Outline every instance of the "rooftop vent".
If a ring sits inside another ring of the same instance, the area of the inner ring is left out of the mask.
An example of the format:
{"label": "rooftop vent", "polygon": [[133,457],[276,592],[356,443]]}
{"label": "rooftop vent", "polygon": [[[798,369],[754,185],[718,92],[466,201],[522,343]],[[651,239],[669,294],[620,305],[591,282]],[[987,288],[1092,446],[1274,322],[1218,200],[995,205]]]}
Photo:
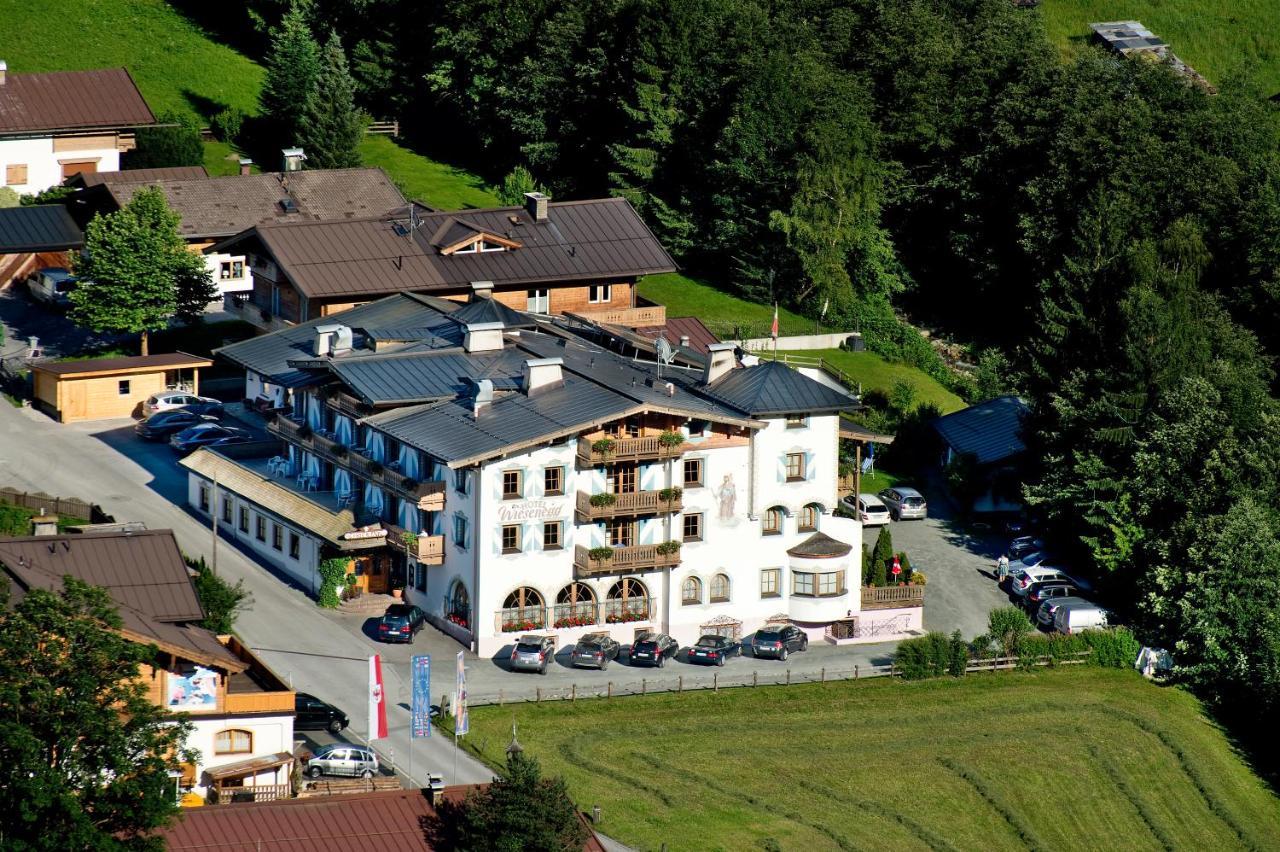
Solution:
{"label": "rooftop vent", "polygon": [[298,212],[298,207],[295,200],[291,197],[280,198],[279,205],[283,213],[288,214],[292,214]]}
{"label": "rooftop vent", "polygon": [[530,192],[524,194],[526,211],[535,222],[543,222],[547,220],[548,216],[548,206],[549,198],[545,194],[538,192]]}
{"label": "rooftop vent", "polygon": [[494,285],[492,281],[474,281],[470,283],[472,289],[471,300],[474,301],[484,298],[491,298]]}
{"label": "rooftop vent", "polygon": [[253,159],[243,157],[238,159],[239,173],[242,177],[251,174],[251,170],[253,165]]}
{"label": "rooftop vent", "polygon": [[58,517],[44,512],[31,518],[31,534],[34,536],[53,536],[58,534]]}
{"label": "rooftop vent", "polygon": [[467,325],[464,341],[464,351],[471,353],[502,350],[503,344],[503,324],[499,322],[490,322],[486,323],[472,323]]}
{"label": "rooftop vent", "polygon": [[679,338],[679,343],[680,347],[687,349],[690,345],[690,339],[689,335],[681,335]]}
{"label": "rooftop vent", "polygon": [[314,344],[315,356],[320,357],[331,355],[341,355],[350,351],[353,347],[353,333],[350,327],[340,324],[316,325]]}
{"label": "rooftop vent", "polygon": [[282,150],[282,171],[287,172],[293,172],[303,170],[303,164],[307,158],[303,149],[299,147],[287,148]]}
{"label": "rooftop vent", "polygon": [[522,383],[526,394],[531,397],[541,392],[563,386],[564,382],[562,369],[564,361],[559,357],[552,358],[530,359],[525,362],[522,369]]}
{"label": "rooftop vent", "polygon": [[6,80],[7,70],[7,62],[3,60],[0,60],[0,85],[4,85]]}
{"label": "rooftop vent", "polygon": [[473,416],[477,416],[485,408],[491,404],[494,398],[494,393],[493,382],[488,379],[475,380],[475,386],[473,394]]}
{"label": "rooftop vent", "polygon": [[717,343],[708,345],[708,357],[705,365],[702,383],[707,386],[713,383],[733,369],[735,344],[731,343]]}

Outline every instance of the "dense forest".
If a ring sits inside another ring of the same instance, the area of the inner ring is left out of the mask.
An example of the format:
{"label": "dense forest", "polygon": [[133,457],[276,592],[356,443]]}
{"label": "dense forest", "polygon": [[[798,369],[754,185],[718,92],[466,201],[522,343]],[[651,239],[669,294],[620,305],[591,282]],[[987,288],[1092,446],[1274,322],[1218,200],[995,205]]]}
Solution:
{"label": "dense forest", "polygon": [[[1260,713],[1280,711],[1280,446],[1273,360],[1280,342],[1280,153],[1276,105],[1244,79],[1222,80],[1212,95],[1158,62],[1126,61],[1086,47],[1067,59],[1046,38],[1038,12],[998,0],[669,0],[313,0],[302,8],[320,43],[335,31],[347,52],[359,102],[371,115],[400,117],[417,145],[470,163],[495,180],[521,166],[560,198],[613,194],[628,197],[683,266],[743,295],[862,328],[876,348],[912,360],[925,344],[900,318],[930,325],[984,353],[1000,387],[1021,391],[1031,404],[1029,498],[1080,562],[1096,566],[1108,593],[1153,643],[1174,648],[1184,674],[1208,696]],[[251,51],[265,52],[285,2],[255,0],[238,38]]]}

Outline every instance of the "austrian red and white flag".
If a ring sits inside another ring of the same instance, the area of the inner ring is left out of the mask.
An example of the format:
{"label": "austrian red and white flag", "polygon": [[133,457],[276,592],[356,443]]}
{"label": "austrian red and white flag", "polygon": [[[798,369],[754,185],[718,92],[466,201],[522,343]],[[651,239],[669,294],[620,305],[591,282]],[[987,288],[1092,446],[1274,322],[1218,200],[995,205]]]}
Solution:
{"label": "austrian red and white flag", "polygon": [[373,655],[369,659],[368,736],[369,741],[388,737],[386,708],[380,655]]}
{"label": "austrian red and white flag", "polygon": [[772,321],[771,328],[771,337],[776,341],[779,335],[779,316],[777,303],[775,303],[775,310]]}

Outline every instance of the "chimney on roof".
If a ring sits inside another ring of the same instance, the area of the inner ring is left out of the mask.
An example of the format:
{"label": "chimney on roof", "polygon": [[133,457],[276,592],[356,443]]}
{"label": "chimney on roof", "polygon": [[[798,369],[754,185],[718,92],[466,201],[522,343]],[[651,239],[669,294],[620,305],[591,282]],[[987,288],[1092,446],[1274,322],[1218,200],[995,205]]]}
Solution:
{"label": "chimney on roof", "polygon": [[540,192],[530,192],[524,194],[526,211],[535,222],[543,222],[547,220],[548,214],[548,207],[549,197]]}
{"label": "chimney on roof", "polygon": [[4,85],[6,81],[7,71],[7,62],[3,60],[0,60],[0,85]]}
{"label": "chimney on roof", "polygon": [[477,301],[480,299],[486,299],[491,298],[494,285],[492,281],[472,281],[471,286],[472,290],[471,301]]}
{"label": "chimney on roof", "polygon": [[468,353],[495,351],[503,349],[503,324],[499,322],[467,323],[464,340],[464,350]]}
{"label": "chimney on roof", "polygon": [[31,518],[31,535],[36,536],[53,536],[58,534],[58,516],[42,513]]}
{"label": "chimney on roof", "polygon": [[680,347],[684,348],[688,348],[690,345],[690,337],[687,335],[681,335],[679,339],[679,343]]}
{"label": "chimney on roof", "polygon": [[282,172],[292,172],[301,171],[303,167],[303,163],[307,158],[303,149],[298,147],[293,148],[287,148],[282,150]]}
{"label": "chimney on roof", "polygon": [[253,160],[249,158],[243,157],[239,159],[239,173],[242,177],[251,174],[251,169],[253,164]]}
{"label": "chimney on roof", "polygon": [[473,417],[477,417],[482,410],[492,403],[494,397],[493,384],[491,380],[487,379],[475,380],[475,388],[473,398]]}
{"label": "chimney on roof", "polygon": [[330,355],[335,356],[345,354],[353,348],[353,333],[350,327],[340,324],[328,324],[315,326],[314,353],[318,358]]}
{"label": "chimney on roof", "polygon": [[735,360],[735,344],[728,342],[711,344],[708,347],[708,356],[705,364],[702,385],[710,385],[727,373],[733,368]]}
{"label": "chimney on roof", "polygon": [[532,359],[526,360],[522,369],[522,382],[524,390],[527,396],[532,397],[541,392],[563,386],[564,382],[562,370],[563,364],[563,359],[559,357]]}

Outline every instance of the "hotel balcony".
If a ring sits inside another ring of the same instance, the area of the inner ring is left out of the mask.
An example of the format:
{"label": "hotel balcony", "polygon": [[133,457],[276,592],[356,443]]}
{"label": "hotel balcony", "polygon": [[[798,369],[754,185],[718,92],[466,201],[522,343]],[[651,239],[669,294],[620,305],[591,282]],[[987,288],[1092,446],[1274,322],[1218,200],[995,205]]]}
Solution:
{"label": "hotel balcony", "polygon": [[622,516],[635,516],[673,513],[683,511],[681,488],[641,491],[629,493],[592,495],[582,491],[577,492],[576,521],[580,524]]}
{"label": "hotel balcony", "polygon": [[267,426],[268,431],[293,444],[306,448],[317,456],[349,471],[364,480],[372,482],[416,503],[418,508],[425,511],[444,511],[447,483],[442,480],[426,481],[416,480],[402,475],[397,462],[380,463],[363,454],[360,448],[349,448],[341,444],[330,434],[314,431],[289,417],[278,414]]}
{"label": "hotel balcony", "polygon": [[252,302],[250,293],[239,292],[225,294],[223,298],[223,309],[225,313],[247,322],[265,332],[272,332],[291,327],[295,324],[276,315]]}
{"label": "hotel balcony", "polygon": [[575,315],[593,322],[617,325],[632,328],[666,325],[666,310],[665,306],[638,299],[638,306],[627,308],[588,309],[573,312]]}
{"label": "hotel balcony", "polygon": [[435,566],[444,564],[444,535],[438,535],[416,534],[416,544],[412,538],[408,543],[405,539],[408,531],[400,527],[383,522],[388,529],[387,543],[393,548],[405,553],[424,565]]}
{"label": "hotel balcony", "polygon": [[611,547],[612,555],[607,559],[594,559],[589,549],[579,545],[575,547],[574,565],[577,577],[640,572],[678,566],[681,561],[679,547],[670,552],[659,552],[662,545],[648,544],[644,545]]}
{"label": "hotel balcony", "polygon": [[621,461],[649,461],[675,459],[680,457],[689,446],[687,440],[676,444],[665,443],[660,435],[652,435],[632,438],[620,437],[597,438],[599,439],[580,438],[578,442],[577,453],[579,467],[592,467],[603,464]]}
{"label": "hotel balcony", "polygon": [[217,708],[219,713],[230,714],[284,713],[292,715],[295,710],[295,693],[288,685],[233,636],[220,636],[219,641],[233,654],[249,666],[246,671],[228,674],[221,707]]}

